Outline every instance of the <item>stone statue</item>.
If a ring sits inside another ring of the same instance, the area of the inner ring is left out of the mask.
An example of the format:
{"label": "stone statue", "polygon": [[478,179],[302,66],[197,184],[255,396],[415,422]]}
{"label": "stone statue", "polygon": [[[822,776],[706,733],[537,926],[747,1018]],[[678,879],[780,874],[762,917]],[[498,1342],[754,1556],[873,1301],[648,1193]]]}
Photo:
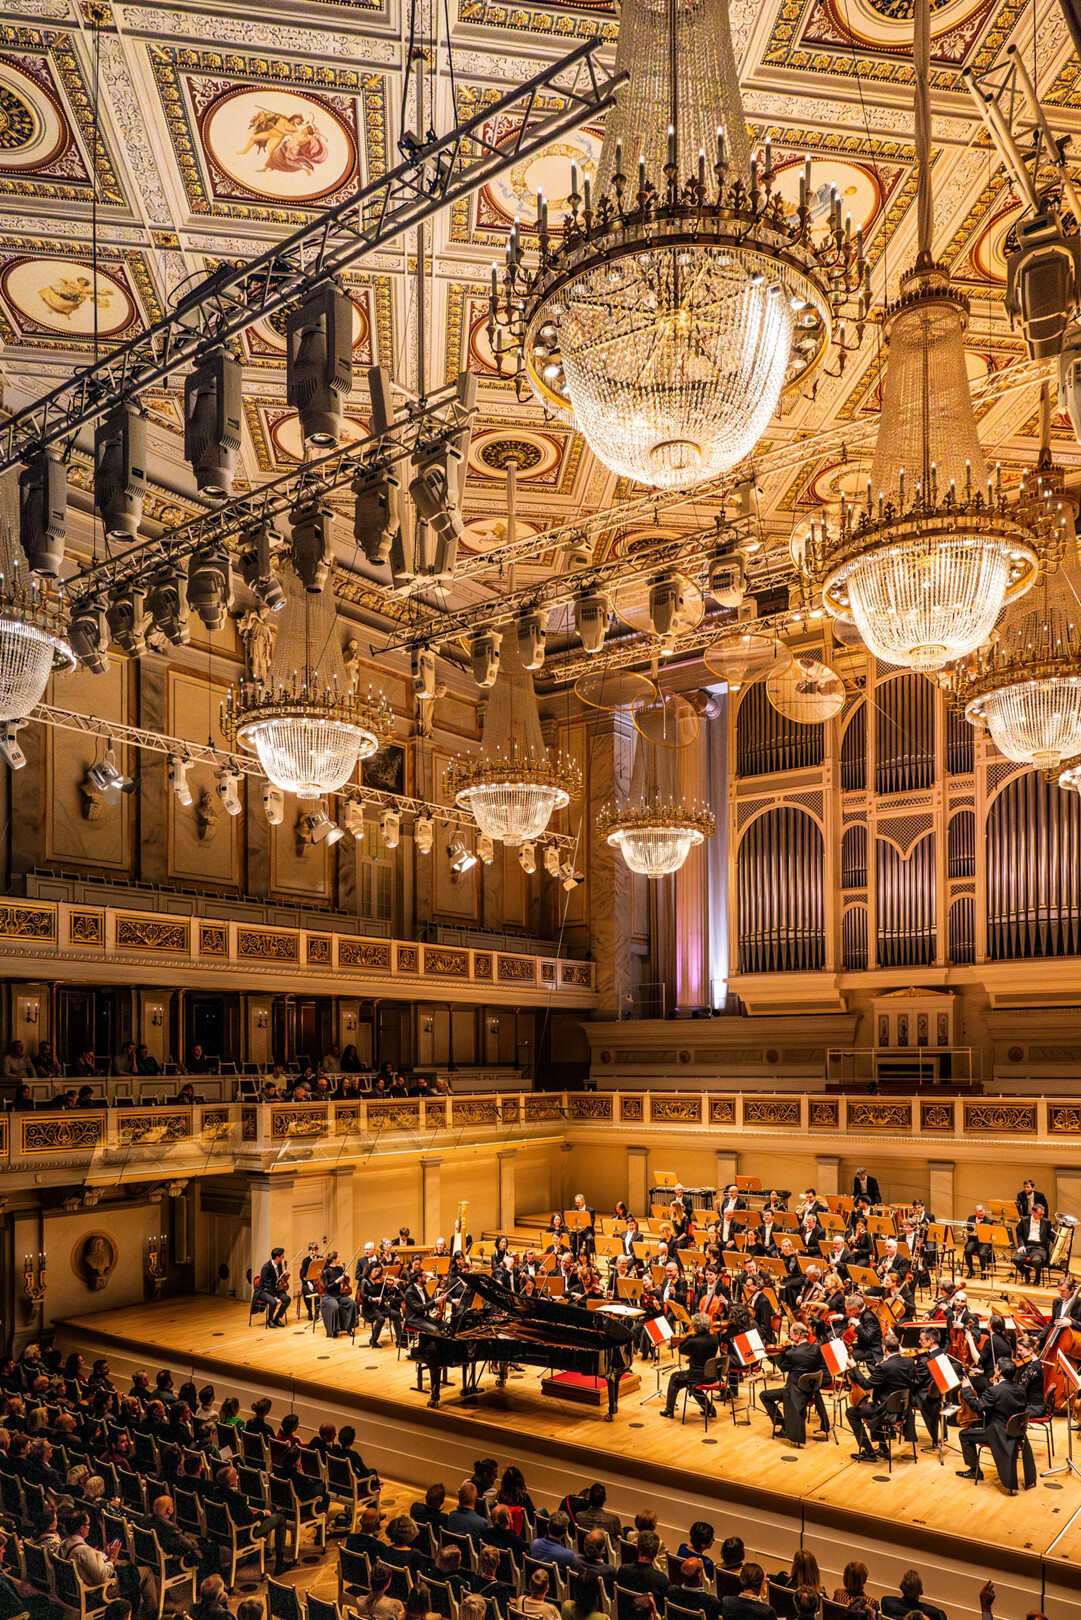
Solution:
{"label": "stone statue", "polygon": [[272,655],[277,632],[277,623],[264,604],[257,609],[248,610],[242,617],[239,624],[239,634],[245,650],[247,678],[254,683],[265,686],[269,682]]}
{"label": "stone statue", "polygon": [[351,690],[355,689],[360,675],[360,655],[359,644],[356,638],[349,638],[343,650],[343,659],[347,688]]}
{"label": "stone statue", "polygon": [[219,819],[219,812],[211,794],[204,787],[196,807],[196,825],[197,835],[200,841],[211,842],[215,836]]}
{"label": "stone statue", "polygon": [[415,702],[414,736],[423,739],[430,739],[433,734],[434,716],[436,699],[446,696],[447,688],[446,682],[438,682],[431,697],[416,695]]}

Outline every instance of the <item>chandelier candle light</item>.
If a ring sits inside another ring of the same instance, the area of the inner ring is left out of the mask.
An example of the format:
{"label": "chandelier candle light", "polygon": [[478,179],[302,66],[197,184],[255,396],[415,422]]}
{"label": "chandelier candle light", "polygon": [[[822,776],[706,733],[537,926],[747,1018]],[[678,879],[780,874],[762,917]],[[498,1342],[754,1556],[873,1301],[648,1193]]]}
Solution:
{"label": "chandelier candle light", "polygon": [[[559,231],[549,227],[547,200],[537,196],[537,263],[527,267],[519,221],[512,229],[502,273],[492,266],[488,336],[501,369],[504,355],[514,354],[519,399],[529,386],[548,409],[571,414],[596,456],[613,472],[650,486],[673,489],[693,486],[734,466],[754,449],[785,388],[805,380],[833,337],[843,354],[862,334],[866,272],[861,231],[853,233],[835,193],[826,233],[811,237],[809,159],[800,175],[799,208],[781,200],[768,138],[761,163],[749,154],[726,0],[637,0],[622,10],[615,68],[631,76],[606,125],[595,188],[572,164],[568,212]],[[854,342],[833,322],[846,302],[859,299]]]}
{"label": "chandelier candle light", "polygon": [[976,431],[965,361],[964,335],[968,322],[968,303],[931,256],[932,231],[929,0],[917,0],[914,7],[919,249],[915,268],[902,279],[900,298],[887,310],[888,362],[883,390],[880,429],[864,509],[854,510],[842,499],[839,523],[813,525],[803,562],[831,615],[854,624],[871,652],[886,662],[930,674],[969,654],[987,640],[1004,605],[1032,587],[1039,567],[1036,537],[1021,513],[1006,510],[999,477],[989,479]]}
{"label": "chandelier candle light", "polygon": [[25,719],[44,696],[49,679],[54,670],[74,669],[76,660],[66,638],[66,618],[61,601],[49,593],[37,578],[32,577],[17,537],[17,522],[10,479],[0,489],[4,509],[0,514],[0,721]]}
{"label": "chandelier candle light", "polygon": [[303,800],[313,800],[340,789],[351,777],[359,760],[370,757],[392,734],[392,716],[383,696],[362,698],[348,687],[334,620],[335,606],[329,581],[320,592],[305,591],[291,571],[282,572],[287,597],[267,682],[250,682],[243,691],[229,690],[221,722],[227,738],[254,751],[271,783]]}
{"label": "chandelier candle light", "polygon": [[667,694],[641,707],[634,718],[638,733],[628,796],[624,803],[604,806],[597,819],[598,831],[608,844],[619,849],[631,871],[655,880],[676,872],[684,865],[692,847],[699,846],[716,831],[715,817],[707,807],[687,800],[680,786],[679,751],[696,738],[700,721],[683,699]]}
{"label": "chandelier candle light", "polygon": [[454,760],[446,771],[446,789],[458,806],[471,812],[482,834],[513,847],[534,840],[544,833],[552,815],[581,793],[581,773],[573,763],[559,755],[553,761],[544,743],[532,675],[521,663],[517,636],[504,635],[497,677],[488,697],[479,752],[472,758]]}

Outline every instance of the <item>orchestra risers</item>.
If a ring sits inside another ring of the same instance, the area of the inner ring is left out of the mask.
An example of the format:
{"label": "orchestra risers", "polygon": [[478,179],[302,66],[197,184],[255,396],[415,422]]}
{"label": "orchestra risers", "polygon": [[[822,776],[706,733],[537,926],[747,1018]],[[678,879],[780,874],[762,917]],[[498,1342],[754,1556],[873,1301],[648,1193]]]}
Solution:
{"label": "orchestra risers", "polygon": [[[920,1569],[928,1596],[957,1620],[978,1620],[977,1591],[988,1576],[998,1588],[996,1614],[1017,1615],[1041,1606],[1042,1583],[1055,1592],[1054,1620],[1081,1620],[1081,1517],[1081,1483],[1066,1476],[1040,1482],[1038,1489],[1010,1499],[990,1478],[978,1486],[955,1478],[960,1454],[947,1450],[944,1466],[923,1454],[916,1466],[897,1449],[892,1473],[850,1462],[851,1436],[800,1450],[769,1440],[766,1420],[758,1410],[748,1428],[721,1412],[705,1438],[701,1419],[692,1411],[685,1425],[658,1421],[656,1400],[641,1404],[653,1387],[654,1371],[635,1362],[644,1392],[622,1402],[612,1424],[600,1412],[541,1395],[542,1369],[531,1367],[497,1393],[491,1373],[484,1373],[479,1403],[465,1411],[458,1405],[461,1373],[456,1367],[438,1412],[415,1389],[415,1365],[386,1346],[373,1353],[361,1339],[329,1341],[290,1318],[289,1331],[269,1333],[257,1322],[248,1327],[248,1304],[196,1295],[72,1319],[57,1326],[57,1342],[64,1352],[78,1348],[88,1359],[107,1354],[118,1386],[138,1367],[169,1366],[178,1377],[210,1378],[220,1394],[237,1393],[245,1406],[264,1392],[274,1399],[274,1420],[292,1405],[307,1428],[327,1419],[356,1422],[361,1454],[388,1477],[416,1486],[468,1477],[477,1455],[521,1464],[537,1500],[549,1504],[593,1478],[605,1482],[612,1508],[628,1523],[644,1501],[657,1508],[665,1544],[677,1547],[694,1518],[712,1522],[719,1538],[737,1533],[769,1570],[785,1566],[800,1538],[816,1552],[832,1592],[848,1559],[862,1556],[873,1572],[877,1596],[912,1565]],[[1065,1452],[1064,1423],[1056,1423],[1056,1462]]]}

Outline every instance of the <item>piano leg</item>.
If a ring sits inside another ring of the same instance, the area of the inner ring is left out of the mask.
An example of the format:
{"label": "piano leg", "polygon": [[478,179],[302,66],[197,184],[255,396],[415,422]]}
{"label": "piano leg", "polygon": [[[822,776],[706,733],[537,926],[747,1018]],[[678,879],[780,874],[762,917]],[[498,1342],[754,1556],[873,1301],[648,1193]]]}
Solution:
{"label": "piano leg", "polygon": [[608,1387],[608,1395],[609,1399],[608,1410],[603,1420],[609,1422],[613,1421],[614,1416],[618,1409],[618,1396],[621,1373],[617,1372],[608,1374],[606,1380]]}
{"label": "piano leg", "polygon": [[[427,1405],[431,1408],[438,1408],[440,1404],[440,1390],[443,1374],[442,1369],[434,1362],[428,1363],[430,1394]],[[418,1379],[420,1379],[422,1364],[418,1364]]]}

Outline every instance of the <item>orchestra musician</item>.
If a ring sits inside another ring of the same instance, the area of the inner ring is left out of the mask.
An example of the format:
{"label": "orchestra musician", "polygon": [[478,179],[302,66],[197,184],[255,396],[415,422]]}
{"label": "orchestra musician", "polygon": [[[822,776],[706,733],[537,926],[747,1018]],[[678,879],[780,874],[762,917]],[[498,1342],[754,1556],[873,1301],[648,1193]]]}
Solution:
{"label": "orchestra musician", "polygon": [[795,1312],[798,1315],[814,1305],[821,1305],[825,1302],[821,1278],[822,1272],[820,1267],[811,1265],[808,1269],[803,1279],[803,1286],[797,1297]]}
{"label": "orchestra musician", "polygon": [[868,1229],[865,1216],[856,1215],[846,1236],[846,1240],[851,1253],[851,1263],[866,1267],[870,1266],[873,1258],[874,1250],[873,1237]]}
{"label": "orchestra musician", "polygon": [[[1013,1262],[1027,1283],[1031,1271],[1035,1271],[1035,1282],[1038,1287],[1042,1270],[1047,1264],[1053,1242],[1053,1228],[1047,1217],[1046,1203],[1037,1201],[1032,1204],[1030,1213],[1022,1216],[1015,1230],[1015,1238],[1018,1245]],[[1022,1195],[1017,1198],[1020,1204]]]}
{"label": "orchestra musician", "polygon": [[262,1266],[257,1284],[253,1294],[253,1305],[266,1308],[268,1328],[284,1327],[290,1300],[288,1276],[284,1263],[285,1251],[280,1247],[274,1247],[270,1259]]}
{"label": "orchestra musician", "polygon": [[314,1279],[309,1283],[308,1275],[312,1262],[319,1257],[319,1243],[312,1241],[307,1244],[307,1253],[301,1262],[300,1269],[301,1286],[300,1290],[302,1299],[306,1307],[308,1320],[313,1322],[317,1291]]}
{"label": "orchestra musician", "polygon": [[[773,1337],[773,1307],[765,1291],[766,1279],[756,1273],[754,1277],[747,1285],[745,1294],[747,1311],[753,1319],[753,1324],[766,1343]],[[730,1322],[735,1316],[736,1308],[734,1305],[730,1312]]]}
{"label": "orchestra musician", "polygon": [[389,1324],[391,1342],[397,1345],[401,1343],[401,1288],[388,1276],[387,1269],[380,1263],[376,1263],[368,1268],[359,1286],[359,1301],[363,1319],[370,1328],[370,1344],[372,1349],[379,1348],[380,1335],[385,1324]]}
{"label": "orchestra musician", "polygon": [[421,1256],[415,1256],[412,1262],[407,1283],[403,1295],[403,1326],[406,1333],[417,1332],[422,1329],[430,1314],[430,1303],[425,1285],[425,1275]]}
{"label": "orchestra musician", "polygon": [[865,1167],[860,1166],[856,1171],[854,1177],[852,1195],[854,1199],[865,1198],[870,1206],[879,1206],[882,1202],[878,1180],[868,1173]]}
{"label": "orchestra musician", "polygon": [[353,1336],[357,1320],[357,1303],[351,1296],[347,1270],[339,1262],[338,1251],[333,1249],[328,1252],[320,1278],[322,1297],[320,1311],[327,1338],[336,1338],[341,1331]]}
{"label": "orchestra musician", "polygon": [[748,1245],[748,1252],[757,1255],[776,1256],[778,1252],[777,1243],[777,1230],[774,1214],[770,1208],[766,1208],[763,1213],[761,1226],[755,1230],[752,1242]]}
{"label": "orchestra musician", "polygon": [[982,1204],[977,1204],[974,1213],[966,1220],[965,1227],[967,1236],[964,1248],[964,1258],[967,1278],[974,1279],[974,1262],[979,1261],[981,1279],[985,1277],[992,1260],[992,1246],[990,1242],[982,1239],[978,1228],[993,1226],[993,1221]]}
{"label": "orchestra musician", "polygon": [[360,1289],[366,1274],[377,1261],[377,1250],[374,1242],[369,1241],[365,1243],[356,1264],[354,1275],[359,1299]]}
{"label": "orchestra musician", "polygon": [[784,1303],[794,1311],[796,1301],[804,1286],[802,1273],[797,1256],[790,1239],[786,1238],[781,1240],[779,1257],[785,1267],[785,1276],[781,1284],[780,1293]]}
{"label": "orchestra musician", "polygon": [[916,1314],[914,1296],[899,1272],[891,1271],[886,1274],[883,1302],[891,1311],[895,1322],[901,1323],[914,1320]]}
{"label": "orchestra musician", "polygon": [[710,1318],[703,1313],[696,1313],[691,1320],[691,1334],[682,1341],[681,1348],[685,1364],[673,1372],[669,1378],[665,1405],[660,1416],[671,1419],[675,1416],[674,1408],[677,1392],[688,1387],[692,1396],[709,1418],[714,1415],[713,1403],[708,1393],[696,1387],[705,1381],[705,1370],[707,1362],[721,1353],[720,1343],[714,1335]]}
{"label": "orchestra musician", "polygon": [[[824,1371],[825,1366],[819,1346],[811,1340],[808,1328],[800,1321],[792,1323],[790,1343],[778,1352],[768,1352],[778,1370],[786,1374],[783,1388],[764,1388],[760,1393],[760,1400],[771,1421],[774,1439],[782,1436],[793,1444],[802,1445],[806,1438],[806,1413],[812,1397],[800,1384],[805,1377]],[[814,1438],[820,1441],[829,1440],[829,1422],[820,1387],[813,1395],[813,1401],[820,1427]],[[780,1416],[777,1408],[784,1408]]]}
{"label": "orchestra musician", "polygon": [[797,1213],[802,1223],[805,1216],[811,1213],[816,1215],[828,1212],[828,1206],[818,1199],[816,1191],[813,1187],[808,1187],[797,1205]]}
{"label": "orchestra musician", "polygon": [[675,1249],[692,1247],[693,1242],[693,1232],[690,1214],[686,1210],[681,1200],[675,1199],[671,1206],[671,1245]]}
{"label": "orchestra musician", "polygon": [[663,1314],[667,1314],[668,1308],[673,1302],[686,1309],[687,1301],[687,1285],[679,1265],[673,1260],[669,1260],[665,1266],[665,1278],[658,1295]]}
{"label": "orchestra musician", "polygon": [[877,1362],[881,1360],[883,1352],[883,1342],[881,1326],[873,1311],[869,1309],[863,1296],[859,1294],[852,1294],[846,1302],[847,1327],[844,1336],[855,1360]]}
{"label": "orchestra musician", "polygon": [[801,1218],[799,1230],[803,1240],[805,1249],[809,1252],[817,1252],[819,1244],[825,1239],[825,1230],[818,1219],[818,1214],[822,1207],[816,1202],[806,1208]]}
{"label": "orchestra musician", "polygon": [[1034,1182],[1029,1178],[1023,1181],[1021,1191],[1017,1194],[1015,1202],[1018,1212],[1019,1219],[1023,1221],[1034,1213],[1036,1205],[1041,1205],[1045,1213],[1050,1207],[1048,1198],[1042,1193],[1036,1190]]}
{"label": "orchestra musician", "polygon": [[638,1223],[635,1217],[628,1216],[625,1229],[619,1240],[623,1254],[629,1257],[633,1257],[633,1243],[642,1241]]}
{"label": "orchestra musician", "polygon": [[576,1254],[581,1255],[592,1255],[595,1250],[595,1210],[587,1204],[585,1197],[581,1192],[574,1195],[574,1210],[588,1214],[588,1225],[577,1229],[571,1236]]}
{"label": "orchestra musician", "polygon": [[931,1445],[924,1450],[937,1449],[942,1411],[942,1396],[932,1376],[929,1365],[932,1358],[942,1352],[941,1332],[935,1328],[922,1328],[919,1337],[919,1352],[914,1361],[913,1401],[923,1420],[928,1432]]}
{"label": "orchestra musician", "polygon": [[1009,1438],[1006,1431],[1010,1417],[1027,1410],[1026,1392],[1017,1381],[1015,1363],[1010,1357],[1003,1357],[998,1363],[994,1382],[979,1373],[971,1375],[969,1402],[979,1413],[980,1424],[963,1429],[959,1437],[966,1468],[957,1472],[960,1478],[979,1480],[984,1477],[979,1467],[977,1446],[982,1443],[989,1445],[1002,1484],[1009,1491],[1017,1491],[1017,1454],[1022,1455],[1025,1489],[1033,1488],[1037,1482],[1035,1462],[1027,1435],[1022,1442]]}
{"label": "orchestra musician", "polygon": [[[882,1425],[887,1413],[887,1404],[891,1395],[902,1390],[911,1390],[915,1384],[913,1362],[900,1354],[900,1341],[892,1332],[883,1339],[883,1357],[868,1372],[854,1367],[850,1375],[853,1382],[869,1391],[870,1399],[857,1406],[849,1406],[847,1420],[857,1440],[859,1448],[851,1457],[856,1461],[887,1460],[889,1455],[882,1433]],[[877,1451],[871,1443],[873,1439],[877,1444]]]}
{"label": "orchestra musician", "polygon": [[729,1245],[734,1235],[743,1229],[745,1224],[737,1219],[737,1212],[747,1208],[746,1201],[740,1194],[737,1184],[733,1183],[726,1189],[725,1196],[717,1211],[720,1223],[720,1234],[722,1245]]}
{"label": "orchestra musician", "polygon": [[1027,1334],[1018,1331],[1015,1352],[1013,1358],[1016,1370],[1016,1378],[1026,1397],[1026,1409],[1030,1418],[1039,1419],[1046,1415],[1047,1403],[1044,1387],[1043,1368],[1035,1341]]}
{"label": "orchestra musician", "polygon": [[1058,1286],[1058,1296],[1052,1305],[1049,1319],[1040,1336],[1039,1347],[1041,1352],[1055,1324],[1063,1318],[1068,1318],[1073,1326],[1081,1328],[1081,1289],[1071,1276],[1065,1276]]}
{"label": "orchestra musician", "polygon": [[615,1258],[614,1264],[610,1266],[608,1280],[608,1296],[611,1300],[620,1298],[620,1293],[618,1285],[621,1280],[633,1280],[633,1275],[630,1261],[626,1255],[621,1254]]}
{"label": "orchestra musician", "polygon": [[991,1377],[999,1360],[1012,1357],[1013,1347],[1006,1335],[1005,1321],[999,1313],[990,1315],[988,1331],[979,1347],[979,1368],[985,1377]]}
{"label": "orchestra musician", "polygon": [[849,1264],[853,1263],[854,1257],[841,1234],[836,1234],[832,1239],[825,1255],[826,1264],[843,1280],[847,1278]]}

